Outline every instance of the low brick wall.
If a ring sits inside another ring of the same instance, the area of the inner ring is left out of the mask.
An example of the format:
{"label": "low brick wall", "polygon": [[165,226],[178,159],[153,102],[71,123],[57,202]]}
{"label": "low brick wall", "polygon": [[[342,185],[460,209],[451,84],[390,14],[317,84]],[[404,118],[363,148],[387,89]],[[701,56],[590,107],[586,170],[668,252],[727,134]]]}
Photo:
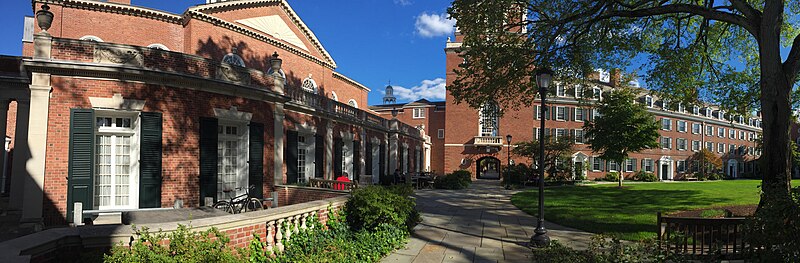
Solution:
{"label": "low brick wall", "polygon": [[349,191],[345,190],[337,190],[289,185],[278,185],[273,188],[278,194],[278,205],[281,206],[291,205],[321,200],[349,195]]}
{"label": "low brick wall", "polygon": [[[304,225],[305,218],[311,215],[316,215],[322,223],[326,222],[329,207],[335,210],[341,209],[347,200],[346,193],[341,191],[329,192],[324,190],[304,188],[299,190],[294,187],[278,187],[286,193],[287,200],[302,200],[299,196],[306,198],[316,197],[318,200],[292,205],[286,205],[261,211],[175,222],[137,225],[137,228],[148,227],[150,231],[167,233],[176,230],[179,224],[192,226],[192,231],[202,231],[215,227],[230,237],[230,245],[234,247],[245,247],[252,238],[253,233],[257,234],[264,240],[271,241],[276,245],[276,226],[285,221],[291,225]],[[129,244],[135,237],[130,225],[108,225],[104,226],[85,226],[69,228],[57,228],[47,230],[0,243],[0,262],[8,263],[17,262],[48,262],[71,261],[77,260],[81,251],[106,249],[118,243]],[[333,195],[333,198],[321,198]]]}

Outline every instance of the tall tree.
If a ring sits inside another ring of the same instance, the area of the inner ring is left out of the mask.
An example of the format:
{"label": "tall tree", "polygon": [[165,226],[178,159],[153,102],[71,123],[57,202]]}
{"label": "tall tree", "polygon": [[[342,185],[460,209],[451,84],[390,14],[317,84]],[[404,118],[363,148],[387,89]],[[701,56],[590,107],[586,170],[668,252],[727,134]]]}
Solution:
{"label": "tall tree", "polygon": [[697,162],[699,171],[702,175],[703,179],[704,178],[708,177],[710,173],[713,173],[718,170],[722,168],[722,162],[721,158],[708,149],[704,148],[699,151],[693,154],[689,159],[690,163],[693,162]]}
{"label": "tall tree", "polygon": [[[767,0],[562,0],[454,0],[448,11],[462,34],[465,61],[457,72],[458,77],[448,89],[458,102],[465,102],[474,106],[490,98],[509,108],[530,104],[536,95],[536,89],[530,85],[535,66],[553,67],[563,79],[580,79],[588,71],[597,68],[626,67],[639,58],[648,60],[643,65],[647,85],[673,101],[688,104],[704,101],[719,104],[728,112],[748,116],[755,110],[760,110],[763,118],[764,151],[762,156],[763,190],[761,208],[767,200],[790,202],[790,156],[789,132],[792,89],[797,82],[800,69],[800,37],[798,27],[800,1]],[[781,57],[781,47],[789,47],[785,59]]]}
{"label": "tall tree", "polygon": [[[551,135],[545,135],[544,164],[544,170],[549,171],[552,177],[557,172],[555,164],[559,161],[563,162],[568,160],[569,154],[571,154],[574,146],[574,137],[569,135],[556,138]],[[516,143],[512,151],[513,154],[519,156],[527,157],[531,159],[533,164],[537,164],[539,157],[539,141],[535,138],[534,140]],[[532,164],[531,167],[537,167],[535,172],[539,171],[538,166]]]}
{"label": "tall tree", "polygon": [[[600,153],[599,157],[605,160],[614,161],[621,166],[627,158],[629,153],[638,152],[645,149],[655,148],[659,146],[658,139],[660,135],[658,131],[659,125],[652,113],[648,112],[644,104],[635,102],[637,96],[630,88],[623,88],[614,90],[603,97],[602,101],[596,108],[599,114],[592,122],[585,122],[584,127],[588,141],[593,152]],[[622,175],[618,184],[622,186]]]}

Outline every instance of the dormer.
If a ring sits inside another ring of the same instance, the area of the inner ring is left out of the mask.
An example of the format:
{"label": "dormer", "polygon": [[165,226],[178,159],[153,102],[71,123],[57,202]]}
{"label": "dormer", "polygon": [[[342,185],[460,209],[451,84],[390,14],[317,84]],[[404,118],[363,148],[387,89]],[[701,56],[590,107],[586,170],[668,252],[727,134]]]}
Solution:
{"label": "dormer", "polygon": [[653,97],[649,95],[646,95],[644,98],[644,102],[647,107],[652,108],[653,106]]}

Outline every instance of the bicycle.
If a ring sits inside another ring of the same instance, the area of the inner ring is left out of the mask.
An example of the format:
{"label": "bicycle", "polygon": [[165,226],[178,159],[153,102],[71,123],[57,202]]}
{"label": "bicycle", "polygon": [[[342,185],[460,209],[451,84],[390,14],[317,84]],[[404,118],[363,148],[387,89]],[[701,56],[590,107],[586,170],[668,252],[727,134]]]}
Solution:
{"label": "bicycle", "polygon": [[[251,211],[257,211],[263,209],[263,203],[259,198],[251,197],[249,193],[249,189],[255,189],[255,185],[250,185],[248,188],[240,187],[235,188],[236,191],[245,189],[245,193],[234,197],[229,198],[229,200],[221,200],[215,203],[214,203],[213,207],[224,211],[233,214]],[[227,189],[222,191],[229,196],[233,189]]]}

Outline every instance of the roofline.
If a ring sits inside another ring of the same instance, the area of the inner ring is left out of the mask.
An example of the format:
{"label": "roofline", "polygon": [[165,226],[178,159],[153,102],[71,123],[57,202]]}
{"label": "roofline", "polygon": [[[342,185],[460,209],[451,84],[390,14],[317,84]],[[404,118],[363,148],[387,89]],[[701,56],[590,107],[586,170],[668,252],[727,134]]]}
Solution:
{"label": "roofline", "polygon": [[175,24],[182,24],[184,20],[183,16],[159,10],[144,7],[107,2],[80,0],[34,0],[31,2],[34,13],[36,12],[36,3],[43,3],[59,5],[66,7],[111,13],[115,13],[152,19]]}
{"label": "roofline", "polygon": [[344,75],[335,71],[333,73],[333,77],[336,78],[343,80],[348,83],[364,90],[368,92],[369,92],[372,90],[370,89],[364,85]]}

